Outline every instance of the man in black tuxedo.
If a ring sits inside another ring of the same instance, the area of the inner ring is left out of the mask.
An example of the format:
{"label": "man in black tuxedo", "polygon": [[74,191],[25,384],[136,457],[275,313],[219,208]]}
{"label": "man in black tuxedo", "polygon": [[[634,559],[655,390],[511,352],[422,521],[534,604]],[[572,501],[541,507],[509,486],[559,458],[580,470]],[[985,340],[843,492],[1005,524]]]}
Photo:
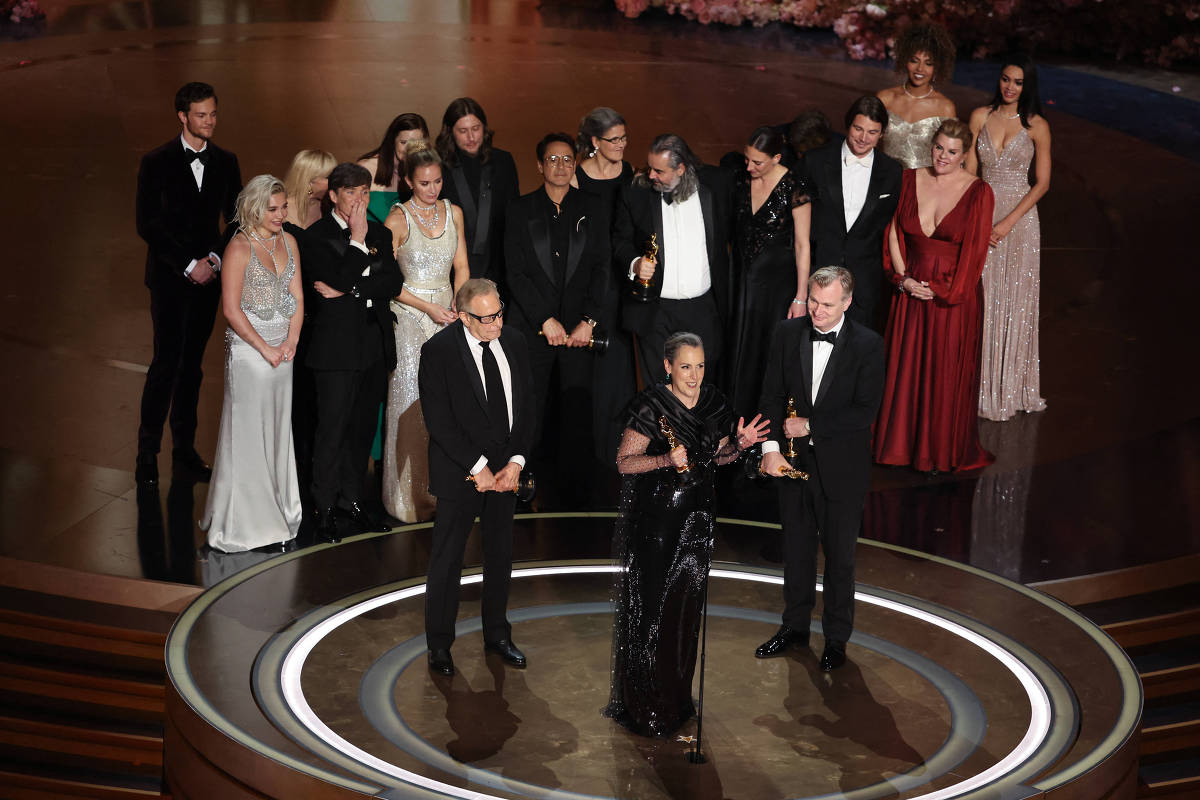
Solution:
{"label": "man in black tuxedo", "polygon": [[138,485],[153,486],[158,480],[157,460],[164,425],[170,412],[174,470],[183,477],[205,481],[211,477],[211,468],[199,457],[194,447],[202,358],[213,327],[220,295],[218,251],[223,251],[221,217],[227,224],[233,220],[236,199],[242,187],[237,156],[210,143],[217,119],[217,99],[212,86],[194,81],[180,88],[175,97],[175,110],[183,127],[181,135],[142,157],[137,180],[136,223],[138,234],[148,245],[144,282],[150,291],[155,348],[142,394],[136,473]]}
{"label": "man in black tuxedo", "polygon": [[[593,357],[588,348],[607,288],[606,233],[595,228],[599,218],[592,196],[570,186],[574,171],[574,140],[565,133],[550,133],[537,144],[536,151],[543,186],[510,204],[506,226],[505,258],[511,297],[509,320],[527,338],[536,400],[535,443],[542,439],[542,429],[553,373],[556,366],[564,426],[552,439],[560,443],[567,459],[560,464],[564,467],[590,467],[592,413],[591,408]],[[575,475],[567,478],[568,485],[586,486],[588,476]]]}
{"label": "man in black tuxedo", "polygon": [[494,282],[474,277],[463,284],[455,296],[459,319],[429,339],[422,347],[418,378],[422,407],[430,438],[429,449],[430,490],[438,498],[426,594],[426,632],[430,669],[445,676],[455,674],[450,649],[454,640],[464,548],[475,517],[480,519],[484,558],[482,600],[482,616],[485,651],[498,653],[509,665],[525,667],[525,655],[513,644],[506,612],[512,557],[512,522],[516,499],[514,492],[530,446],[536,420],[529,358],[524,337],[517,331],[503,326],[504,310]]}
{"label": "man in black tuxedo", "polygon": [[339,539],[333,513],[339,507],[363,530],[388,530],[362,503],[363,484],[380,405],[386,396],[388,375],[397,363],[390,298],[401,292],[404,280],[392,251],[391,234],[383,225],[366,219],[371,175],[363,166],[344,162],[333,169],[327,182],[331,211],[309,227],[300,241],[305,282],[316,289],[305,362],[313,373],[316,390],[317,421],[313,445],[312,492],[317,514],[319,537],[333,542]]}
{"label": "man in black tuxedo", "polygon": [[505,277],[504,252],[504,227],[508,205],[519,196],[518,175],[513,157],[509,152],[492,146],[494,132],[488,127],[486,114],[478,102],[466,96],[451,102],[444,113],[442,127],[436,139],[437,150],[443,161],[444,182],[442,196],[463,210],[465,238],[472,277],[488,277],[504,287]]}
{"label": "man in black tuxedo", "polygon": [[809,152],[801,161],[801,173],[812,194],[812,264],[844,266],[853,273],[855,281],[854,301],[847,313],[856,321],[881,332],[886,321],[886,294],[882,260],[884,232],[898,205],[902,170],[900,164],[875,148],[888,123],[887,109],[875,96],[864,96],[855,101],[846,114],[847,139]]}
{"label": "man in black tuxedo", "polygon": [[[612,255],[615,269],[626,277],[621,324],[636,335],[643,376],[647,384],[662,382],[666,375],[662,357],[664,342],[675,331],[691,331],[704,341],[708,375],[714,379],[721,352],[721,332],[730,304],[729,239],[731,188],[723,170],[702,165],[682,138],[674,134],[661,134],[651,143],[647,172],[620,190],[612,226]],[[632,296],[639,281],[650,281],[648,302],[640,302]],[[644,257],[653,234],[659,250],[655,260]]]}
{"label": "man in black tuxedo", "polygon": [[[789,465],[780,451],[788,437],[795,438],[796,467],[810,475],[807,481],[777,477],[782,524],[785,571],[783,624],[777,633],[755,651],[759,659],[778,655],[797,645],[808,645],[810,618],[815,602],[816,554],[818,537],[825,555],[822,626],[826,643],[820,665],[827,672],[845,663],[845,646],[853,629],[854,553],[870,479],[872,426],[882,398],[884,382],[884,350],[882,337],[849,317],[855,288],[853,275],[844,267],[825,267],[815,271],[809,279],[808,316],[780,322],[776,330],[769,355],[759,408],[770,421],[772,436],[763,446],[762,470],[773,477]],[[797,417],[785,417],[789,398],[793,399]]]}

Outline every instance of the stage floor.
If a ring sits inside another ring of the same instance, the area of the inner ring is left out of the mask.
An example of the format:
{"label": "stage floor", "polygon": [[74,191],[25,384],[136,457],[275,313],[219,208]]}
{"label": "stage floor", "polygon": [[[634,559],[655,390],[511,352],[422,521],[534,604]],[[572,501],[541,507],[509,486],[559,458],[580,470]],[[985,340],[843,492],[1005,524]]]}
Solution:
{"label": "stage floor", "polygon": [[[450,679],[429,673],[423,631],[425,530],[363,536],[335,547],[319,546],[244,569],[209,590],[181,616],[168,642],[168,723],[190,747],[168,747],[169,772],[184,788],[221,777],[274,796],[303,779],[383,797],[698,798],[1017,798],[1058,787],[1119,756],[1140,720],[1142,687],[1125,654],[1101,631],[1057,601],[987,573],[899,548],[863,542],[858,551],[856,625],[846,666],[826,675],[817,665],[822,642],[816,621],[811,649],[764,661],[752,653],[779,625],[781,571],[760,558],[718,561],[712,570],[704,695],[703,766],[686,760],[698,730],[694,720],[670,739],[638,738],[599,713],[608,700],[613,566],[605,556],[611,515],[525,516],[518,521],[510,613],[514,639],[530,658],[527,670],[514,670],[481,650],[477,572],[467,573],[454,656],[459,673]],[[721,540],[742,542],[744,554],[764,546],[774,532],[756,523],[722,520]],[[719,559],[739,555],[722,546]]]}

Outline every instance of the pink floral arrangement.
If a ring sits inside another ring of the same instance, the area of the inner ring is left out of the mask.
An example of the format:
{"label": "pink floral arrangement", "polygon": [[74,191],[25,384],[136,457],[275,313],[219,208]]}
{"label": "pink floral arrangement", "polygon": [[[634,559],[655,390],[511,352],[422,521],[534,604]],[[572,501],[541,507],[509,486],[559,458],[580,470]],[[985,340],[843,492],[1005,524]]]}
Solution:
{"label": "pink floral arrangement", "polygon": [[28,23],[43,19],[45,15],[36,0],[9,0],[0,4],[1,11],[0,18],[15,24]]}
{"label": "pink floral arrangement", "polygon": [[882,60],[889,57],[897,33],[916,20],[937,21],[947,28],[963,50],[977,59],[1018,48],[1092,56],[1099,54],[1122,60],[1138,60],[1161,66],[1200,63],[1200,0],[936,0],[876,0],[864,3],[860,0],[615,0],[616,8],[631,19],[654,7],[705,24],[741,25],[747,23],[758,26],[777,21],[807,28],[832,28],[854,60]]}

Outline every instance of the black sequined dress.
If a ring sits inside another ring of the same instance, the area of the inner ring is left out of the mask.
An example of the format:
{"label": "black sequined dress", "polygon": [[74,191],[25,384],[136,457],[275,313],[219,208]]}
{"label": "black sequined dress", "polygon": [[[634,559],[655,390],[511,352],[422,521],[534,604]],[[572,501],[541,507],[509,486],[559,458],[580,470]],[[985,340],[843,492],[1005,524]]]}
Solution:
{"label": "black sequined dress", "polygon": [[[717,465],[737,459],[736,444],[720,442],[730,434],[731,412],[720,390],[704,384],[696,406],[688,410],[664,385],[644,391],[631,401],[628,427],[618,459],[624,476],[613,544],[622,569],[616,582],[611,695],[604,713],[635,733],[650,736],[668,736],[694,715],[692,687],[704,590],[712,555],[714,522],[714,477]],[[666,463],[667,439],[660,429],[659,418],[665,416],[679,443],[688,449],[690,472],[680,473]],[[643,454],[638,447],[648,437]]]}
{"label": "black sequined dress", "polygon": [[751,212],[750,176],[744,169],[739,171],[735,186],[735,221],[734,260],[736,291],[729,339],[732,356],[732,369],[729,373],[729,392],[734,412],[749,419],[756,414],[771,336],[778,322],[786,318],[791,302],[797,295],[797,271],[794,247],[793,209],[809,201],[808,192],[802,181],[791,171],[782,177],[757,212]]}

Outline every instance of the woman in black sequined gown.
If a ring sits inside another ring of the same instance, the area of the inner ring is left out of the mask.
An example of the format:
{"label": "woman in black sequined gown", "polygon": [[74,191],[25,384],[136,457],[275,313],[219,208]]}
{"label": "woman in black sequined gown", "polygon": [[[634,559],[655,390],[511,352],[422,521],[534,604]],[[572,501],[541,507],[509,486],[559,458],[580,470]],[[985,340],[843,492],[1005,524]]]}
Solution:
{"label": "woman in black sequined gown", "polygon": [[[670,383],[649,388],[632,400],[616,464],[624,477],[613,543],[622,568],[616,583],[611,695],[605,714],[637,734],[667,737],[693,716],[692,686],[703,597],[713,548],[715,466],[736,460],[744,449],[766,439],[767,423],[756,416],[748,425],[740,418],[731,438],[732,414],[720,391],[704,383],[703,344],[693,333],[678,333],[666,340],[666,367]],[[672,449],[660,419],[670,428],[678,445]],[[676,470],[686,464],[686,473]]]}
{"label": "woman in black sequined gown", "polygon": [[733,366],[727,377],[734,413],[746,415],[756,413],[772,331],[780,320],[805,314],[810,263],[809,228],[811,213],[807,191],[795,174],[779,163],[785,143],[781,134],[768,126],[756,129],[744,151],[746,168],[738,172],[735,184],[734,257],[735,295],[729,340]]}

